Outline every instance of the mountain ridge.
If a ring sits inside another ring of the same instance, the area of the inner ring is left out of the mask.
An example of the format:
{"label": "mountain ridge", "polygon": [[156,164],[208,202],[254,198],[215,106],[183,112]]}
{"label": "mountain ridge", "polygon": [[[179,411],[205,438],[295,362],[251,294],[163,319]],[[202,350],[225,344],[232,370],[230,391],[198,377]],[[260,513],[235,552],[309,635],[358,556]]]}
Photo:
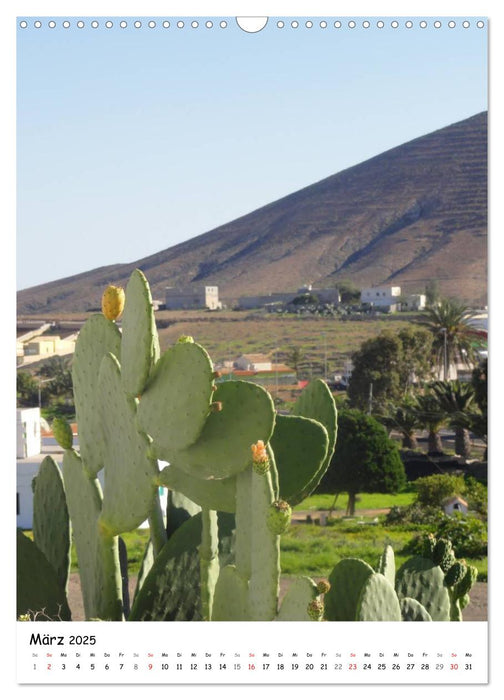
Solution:
{"label": "mountain ridge", "polygon": [[164,299],[165,286],[202,283],[219,285],[221,297],[232,302],[240,295],[294,290],[306,282],[329,287],[348,280],[359,286],[390,284],[403,286],[408,292],[423,291],[427,282],[436,278],[442,292],[478,304],[486,303],[487,277],[487,112],[481,113],[414,139],[320,180],[204,233],[133,262],[108,265],[18,292],[18,313],[24,314],[57,311],[81,311],[98,306],[104,286],[111,283],[124,285],[133,269],[140,268],[147,274],[155,298]]}

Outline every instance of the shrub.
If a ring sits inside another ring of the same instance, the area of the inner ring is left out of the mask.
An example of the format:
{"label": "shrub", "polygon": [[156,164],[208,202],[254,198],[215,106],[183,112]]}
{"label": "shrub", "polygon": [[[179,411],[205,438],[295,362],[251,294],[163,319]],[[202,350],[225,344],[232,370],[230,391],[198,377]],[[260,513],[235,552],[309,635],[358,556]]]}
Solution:
{"label": "shrub", "polygon": [[[436,539],[444,538],[451,540],[456,558],[466,557],[469,558],[482,558],[487,556],[487,531],[485,523],[478,518],[473,516],[465,516],[461,514],[457,514],[453,516],[443,515],[438,524],[435,534]],[[417,535],[403,548],[403,553],[408,553],[422,555],[424,543],[424,535]]]}
{"label": "shrub", "polygon": [[443,513],[437,506],[423,506],[416,502],[408,506],[393,506],[386,517],[385,521],[388,525],[395,524],[413,524],[428,525],[432,528],[436,528],[439,523],[444,517]]}
{"label": "shrub", "polygon": [[486,519],[488,510],[488,491],[486,486],[471,476],[465,476],[465,486],[464,495],[468,503],[469,509],[475,511],[481,515]]}
{"label": "shrub", "polygon": [[487,555],[487,531],[486,524],[476,517],[466,516],[458,513],[451,517],[445,516],[442,521],[437,530],[436,537],[443,537],[451,540],[457,558],[464,557],[482,557]]}
{"label": "shrub", "polygon": [[422,505],[427,506],[436,506],[441,507],[445,499],[456,494],[460,494],[465,493],[466,488],[464,478],[453,474],[433,474],[433,475],[417,479],[414,483],[415,488],[417,492],[417,502]]}

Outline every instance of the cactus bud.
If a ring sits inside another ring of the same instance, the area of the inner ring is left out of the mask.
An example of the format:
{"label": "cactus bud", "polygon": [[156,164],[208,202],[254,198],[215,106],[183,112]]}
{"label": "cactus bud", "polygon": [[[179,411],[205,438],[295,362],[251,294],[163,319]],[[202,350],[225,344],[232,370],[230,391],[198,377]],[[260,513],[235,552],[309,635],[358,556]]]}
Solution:
{"label": "cactus bud", "polygon": [[123,288],[112,285],[109,285],[106,289],[102,296],[102,311],[105,317],[109,320],[115,320],[119,318],[123,311],[125,303],[125,293]]}
{"label": "cactus bud", "polygon": [[439,566],[445,574],[451,566],[455,563],[455,557],[450,540],[440,538],[435,545],[432,556],[432,560],[434,564]]}
{"label": "cactus bud", "polygon": [[64,449],[72,449],[73,443],[73,435],[71,427],[64,419],[56,417],[53,421],[52,425],[52,429],[53,435],[56,440],[60,446]]}
{"label": "cactus bud", "polygon": [[321,620],[324,612],[324,606],[322,602],[318,599],[314,599],[308,604],[307,611],[309,616],[312,620],[319,621]]}
{"label": "cactus bud", "polygon": [[449,569],[445,575],[444,582],[447,587],[452,587],[459,583],[464,577],[467,571],[467,567],[464,562],[458,561],[453,564]]}
{"label": "cactus bud", "polygon": [[432,559],[434,548],[436,544],[436,539],[434,534],[430,533],[423,537],[422,548],[422,556],[428,559]]}
{"label": "cactus bud", "polygon": [[217,379],[221,377],[222,375],[223,374],[219,371],[217,370],[212,373],[212,377],[213,379]]}
{"label": "cactus bud", "polygon": [[319,594],[323,594],[328,593],[331,587],[330,582],[326,579],[321,579],[321,580],[317,582],[317,590]]}
{"label": "cactus bud", "polygon": [[270,468],[270,464],[269,460],[264,443],[261,439],[256,444],[251,445],[252,457],[252,463],[254,471],[259,474],[265,474]]}
{"label": "cactus bud", "polygon": [[210,404],[210,407],[211,411],[215,413],[218,412],[222,411],[223,405],[221,404],[223,403],[218,401]]}
{"label": "cactus bud", "polygon": [[462,598],[467,595],[476,581],[478,575],[478,571],[476,567],[470,565],[466,567],[466,571],[463,577],[456,585],[454,589],[454,595],[458,598]]}
{"label": "cactus bud", "polygon": [[184,335],[183,335],[179,337],[177,342],[180,343],[194,343],[194,340],[192,336]]}
{"label": "cactus bud", "polygon": [[278,500],[271,504],[267,517],[267,526],[272,533],[276,535],[280,535],[286,531],[290,523],[292,512],[290,505],[286,501]]}

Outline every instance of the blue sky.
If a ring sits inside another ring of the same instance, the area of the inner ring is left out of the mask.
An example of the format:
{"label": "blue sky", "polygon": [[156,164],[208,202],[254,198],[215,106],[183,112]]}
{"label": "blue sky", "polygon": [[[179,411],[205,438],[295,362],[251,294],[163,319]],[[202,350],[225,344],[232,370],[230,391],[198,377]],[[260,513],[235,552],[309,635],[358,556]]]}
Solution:
{"label": "blue sky", "polygon": [[[462,26],[463,17],[455,16],[456,26],[451,29],[445,16],[437,29],[429,16],[426,29],[420,27],[421,16],[412,17],[413,28],[405,27],[406,17],[396,17],[397,29],[386,16],[383,29],[376,26],[378,17],[356,17],[355,29],[343,18],[342,27],[321,29],[316,16],[311,27],[292,28],[288,17],[282,30],[273,16],[262,31],[252,35],[241,30],[231,16],[224,30],[215,17],[213,29],[206,29],[204,16],[195,29],[185,17],[185,28],[164,28],[160,17],[109,15],[115,26],[91,28],[89,16],[80,30],[73,16],[69,28],[63,28],[64,16],[42,17],[42,28],[34,28],[34,17],[27,17],[28,28],[17,29],[17,189],[17,289],[25,288],[104,265],[133,261],[202,233],[396,145],[487,109],[487,22],[479,29],[473,16],[468,29]],[[142,20],[142,28],[133,27],[134,20]],[[55,19],[56,28],[49,28],[48,19]],[[156,20],[156,28],[147,27],[150,19]]]}

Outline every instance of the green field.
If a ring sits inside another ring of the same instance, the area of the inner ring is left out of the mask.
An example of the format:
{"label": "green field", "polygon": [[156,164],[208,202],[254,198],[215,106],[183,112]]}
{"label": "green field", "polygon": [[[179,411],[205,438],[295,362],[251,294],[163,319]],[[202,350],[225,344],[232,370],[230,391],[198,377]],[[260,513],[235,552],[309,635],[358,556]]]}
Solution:
{"label": "green field", "polygon": [[397,331],[409,326],[418,315],[404,314],[387,315],[376,319],[363,316],[361,320],[346,320],[342,317],[294,316],[290,314],[284,316],[259,312],[231,311],[207,313],[194,311],[180,312],[161,311],[156,314],[159,327],[160,344],[163,351],[182,335],[189,335],[206,348],[215,363],[234,359],[244,353],[271,353],[272,361],[284,362],[286,353],[293,347],[301,348],[308,361],[312,363],[314,372],[321,370],[327,358],[328,373],[344,371],[345,362],[353,352],[359,349],[362,342],[387,329]]}
{"label": "green field", "polygon": [[[394,548],[397,568],[412,555],[402,551],[417,534],[429,530],[425,526],[411,525],[384,525],[384,516],[364,516],[358,511],[389,508],[393,505],[409,505],[414,499],[414,494],[408,492],[395,495],[381,494],[361,494],[355,518],[340,517],[346,505],[346,495],[342,493],[334,517],[325,528],[316,523],[293,522],[281,539],[281,564],[282,576],[304,575],[326,578],[336,563],[344,557],[360,558],[375,567],[386,543]],[[138,573],[149,534],[148,530],[139,529],[122,535],[127,547],[130,576]],[[335,498],[329,494],[311,496],[296,507],[294,512],[328,510]],[[481,559],[466,559],[479,570],[479,580],[487,581],[488,561],[486,557]],[[72,572],[78,571],[75,549],[72,545]]]}

